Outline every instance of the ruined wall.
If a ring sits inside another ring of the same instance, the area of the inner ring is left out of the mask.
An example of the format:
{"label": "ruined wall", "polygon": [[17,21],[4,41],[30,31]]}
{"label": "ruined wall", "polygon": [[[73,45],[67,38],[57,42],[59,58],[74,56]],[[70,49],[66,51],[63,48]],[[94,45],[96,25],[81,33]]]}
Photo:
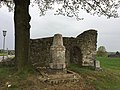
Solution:
{"label": "ruined wall", "polygon": [[[65,51],[66,57],[65,55],[66,59],[66,64],[69,64],[70,62],[81,65],[82,66],[90,66],[92,65],[95,58],[96,52],[97,35],[97,31],[95,30],[89,30],[87,31],[86,31],[79,35],[75,38],[71,37],[63,37],[63,43],[66,49],[66,53]],[[50,46],[52,45],[53,41],[53,37],[48,37],[50,38],[33,39],[30,40],[30,58],[32,62],[35,66],[46,67],[48,67],[50,60]]]}
{"label": "ruined wall", "polygon": [[78,35],[76,39],[80,42],[81,46],[80,46],[83,56],[82,65],[84,66],[88,66],[92,65],[94,60],[95,60],[96,53],[97,41],[97,31],[93,30],[88,30],[90,31],[86,31],[79,35],[79,37]]}
{"label": "ruined wall", "polygon": [[30,59],[32,62],[33,63],[37,66],[42,66],[40,67],[48,66],[48,65],[50,61],[50,47],[52,44],[52,39],[53,39],[51,36],[50,38],[36,39],[31,39],[30,42]]}

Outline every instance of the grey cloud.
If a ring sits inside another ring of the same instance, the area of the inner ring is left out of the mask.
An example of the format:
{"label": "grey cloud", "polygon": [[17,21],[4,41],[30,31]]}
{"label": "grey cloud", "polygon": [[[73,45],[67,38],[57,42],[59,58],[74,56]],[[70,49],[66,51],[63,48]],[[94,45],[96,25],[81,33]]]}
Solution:
{"label": "grey cloud", "polygon": [[[84,17],[85,19],[81,21],[77,21],[75,18],[71,18],[62,16],[55,16],[53,12],[52,11],[48,11],[46,15],[41,17],[39,15],[38,9],[30,7],[30,14],[32,18],[31,23],[30,21],[31,27],[31,38],[35,38],[48,37],[52,36],[56,33],[60,33],[64,35],[63,36],[71,36],[75,37],[76,36],[84,31],[92,28],[98,30],[98,47],[101,45],[105,46],[108,52],[109,51],[115,51],[119,50],[120,52],[120,40],[119,42],[120,34],[120,28],[119,24],[120,22],[120,18],[116,19],[106,19],[106,17],[102,16],[103,17],[92,16],[88,14],[83,11],[82,13],[81,11],[81,17]],[[1,46],[2,40],[2,28],[6,28],[8,31],[8,35],[6,38],[6,43],[8,43],[8,46],[5,47],[14,48],[14,32],[13,19],[12,21],[13,14],[10,14],[4,10],[0,9],[0,48],[2,48],[2,44]],[[120,13],[120,10],[119,11]]]}

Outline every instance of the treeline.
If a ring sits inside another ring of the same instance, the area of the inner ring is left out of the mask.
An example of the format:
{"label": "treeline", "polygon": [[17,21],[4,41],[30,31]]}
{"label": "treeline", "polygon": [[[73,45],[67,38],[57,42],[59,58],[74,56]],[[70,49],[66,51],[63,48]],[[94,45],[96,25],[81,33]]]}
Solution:
{"label": "treeline", "polygon": [[120,55],[119,51],[113,52],[107,52],[105,46],[100,46],[97,51],[97,57],[120,57]]}
{"label": "treeline", "polygon": [[3,51],[3,49],[0,49],[0,54],[5,53],[5,54],[8,53],[8,55],[15,55],[15,50],[7,50]]}

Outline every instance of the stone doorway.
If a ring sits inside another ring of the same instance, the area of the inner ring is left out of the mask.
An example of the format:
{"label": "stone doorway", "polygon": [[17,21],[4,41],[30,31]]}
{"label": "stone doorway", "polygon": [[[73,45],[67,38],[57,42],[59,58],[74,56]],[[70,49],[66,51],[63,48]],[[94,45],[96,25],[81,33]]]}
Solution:
{"label": "stone doorway", "polygon": [[75,46],[71,48],[70,53],[70,63],[80,64],[78,65],[82,66],[82,56],[81,49],[79,47]]}

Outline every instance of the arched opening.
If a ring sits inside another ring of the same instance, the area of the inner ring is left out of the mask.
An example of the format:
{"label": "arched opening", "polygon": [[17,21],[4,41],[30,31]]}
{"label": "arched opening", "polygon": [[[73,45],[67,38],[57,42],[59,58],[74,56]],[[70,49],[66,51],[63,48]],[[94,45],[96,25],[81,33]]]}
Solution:
{"label": "arched opening", "polygon": [[78,65],[82,66],[82,56],[81,49],[79,47],[75,46],[71,48],[70,53],[70,63],[80,64]]}

